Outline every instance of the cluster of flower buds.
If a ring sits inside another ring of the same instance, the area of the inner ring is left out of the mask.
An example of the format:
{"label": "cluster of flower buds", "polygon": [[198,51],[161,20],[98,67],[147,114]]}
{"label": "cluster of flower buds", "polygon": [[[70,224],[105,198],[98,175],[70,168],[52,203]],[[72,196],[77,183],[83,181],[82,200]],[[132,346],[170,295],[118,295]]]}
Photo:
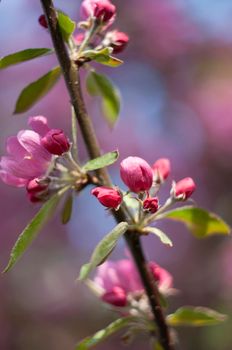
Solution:
{"label": "cluster of flower buds", "polygon": [[[159,201],[157,194],[161,186],[170,174],[171,169],[169,160],[165,158],[158,159],[151,167],[144,159],[137,157],[128,157],[121,162],[120,169],[120,175],[123,182],[128,187],[129,191],[135,194],[135,199],[140,202],[145,213],[155,214],[159,209]],[[92,190],[92,194],[96,196],[100,202],[100,203],[109,208],[113,209],[117,209],[124,199],[123,193],[119,188],[99,187]],[[170,194],[171,203],[179,201],[184,201],[188,199],[195,190],[196,186],[192,178],[188,177],[177,182],[173,182]]]}
{"label": "cluster of flower buds", "polygon": [[[117,54],[123,51],[127,45],[129,41],[129,36],[125,33],[117,30],[109,31],[108,32],[108,28],[112,25],[115,20],[116,16],[116,7],[112,4],[110,0],[83,0],[80,12],[82,21],[77,25],[86,32],[80,32],[74,35],[74,43],[79,47],[87,36],[88,38],[91,31],[95,32],[90,39],[87,46],[92,49],[100,50],[107,47],[112,48],[112,53]],[[38,19],[39,24],[47,30],[48,26],[45,16],[41,15]]]}
{"label": "cluster of flower buds", "polygon": [[8,155],[1,158],[0,165],[0,176],[3,181],[8,184],[17,187],[26,187],[29,198],[33,202],[37,202],[46,200],[55,192],[68,185],[72,186],[76,186],[81,175],[77,164],[73,161],[70,150],[70,143],[67,137],[62,130],[49,128],[47,120],[44,116],[36,116],[30,117],[28,123],[32,130],[22,130],[18,132],[17,136],[12,136],[7,139],[7,149]]}
{"label": "cluster of flower buds", "polygon": [[[103,301],[115,307],[126,308],[129,313],[133,315],[137,315],[140,313],[146,313],[149,317],[151,314],[149,305],[144,288],[137,271],[136,267],[131,259],[123,259],[116,261],[108,261],[98,267],[97,272],[93,281],[93,286],[95,286],[99,296]],[[165,296],[167,296],[174,293],[173,284],[173,279],[170,273],[154,262],[149,262],[148,265],[160,292]]]}

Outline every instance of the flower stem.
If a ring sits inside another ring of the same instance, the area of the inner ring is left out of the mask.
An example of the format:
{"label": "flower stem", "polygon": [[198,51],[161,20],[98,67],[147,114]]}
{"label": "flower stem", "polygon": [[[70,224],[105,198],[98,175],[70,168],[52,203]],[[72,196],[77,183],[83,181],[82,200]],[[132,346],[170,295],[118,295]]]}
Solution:
{"label": "flower stem", "polygon": [[[71,102],[75,112],[85,144],[89,154],[90,158],[95,158],[101,155],[100,147],[93,127],[92,122],[87,113],[82,94],[80,83],[79,70],[76,64],[70,58],[67,52],[64,41],[61,34],[58,23],[55,9],[52,0],[41,0],[41,2],[47,21],[56,54],[63,72],[64,78]],[[149,300],[154,317],[156,323],[159,331],[159,340],[165,350],[173,350],[173,346],[171,342],[169,330],[165,320],[165,317],[159,301],[158,289],[147,265],[141,245],[140,238],[138,232],[126,232],[125,237],[138,270]],[[112,186],[107,170],[103,168],[95,172],[101,183],[107,186]],[[114,211],[113,214],[117,222],[127,221],[127,214],[121,207],[118,211]]]}

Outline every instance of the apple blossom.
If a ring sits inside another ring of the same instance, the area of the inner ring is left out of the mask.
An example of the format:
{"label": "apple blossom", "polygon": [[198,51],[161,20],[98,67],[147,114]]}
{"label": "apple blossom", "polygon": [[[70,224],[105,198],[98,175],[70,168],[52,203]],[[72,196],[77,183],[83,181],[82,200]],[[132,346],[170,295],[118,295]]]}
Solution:
{"label": "apple blossom", "polygon": [[117,189],[112,188],[103,186],[99,187],[97,187],[93,189],[92,188],[91,194],[95,196],[99,201],[102,205],[108,208],[117,209],[121,203],[122,201],[122,197],[120,193]]}
{"label": "apple blossom", "polygon": [[152,167],[154,174],[154,181],[158,183],[163,182],[166,180],[170,173],[170,160],[166,158],[163,158],[159,159],[154,163]]}
{"label": "apple blossom", "polygon": [[173,194],[176,199],[185,200],[189,198],[195,190],[196,188],[196,186],[192,178],[188,177],[187,177],[183,179],[174,184],[172,190]]}
{"label": "apple blossom", "polygon": [[128,187],[131,191],[137,193],[147,191],[151,188],[153,179],[153,175],[152,170],[148,163],[143,159],[138,157],[132,157],[132,156],[123,160],[120,165],[120,174],[123,181]]}

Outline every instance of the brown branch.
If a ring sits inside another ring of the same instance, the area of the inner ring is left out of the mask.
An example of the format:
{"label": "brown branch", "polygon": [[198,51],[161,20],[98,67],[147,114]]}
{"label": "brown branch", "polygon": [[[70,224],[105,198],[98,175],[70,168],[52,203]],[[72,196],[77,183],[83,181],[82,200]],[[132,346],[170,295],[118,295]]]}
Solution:
{"label": "brown branch", "polygon": [[[58,26],[57,15],[52,0],[41,0],[42,5],[47,21],[56,54],[63,72],[63,74],[66,85],[80,128],[85,144],[89,154],[90,158],[95,158],[101,155],[100,147],[93,127],[92,122],[87,113],[82,95],[80,83],[79,72],[77,65],[70,58],[66,49],[65,44]],[[165,350],[173,350],[173,347],[171,343],[168,327],[166,323],[164,314],[159,302],[158,290],[153,278],[148,268],[141,245],[139,235],[137,232],[128,232],[125,235],[126,240],[138,270],[150,303],[158,329],[159,337],[160,342]],[[100,169],[97,173],[97,175],[101,180],[104,185],[111,185],[111,181],[106,169]],[[114,210],[114,216],[117,222],[127,221],[127,214],[121,209],[116,212]]]}

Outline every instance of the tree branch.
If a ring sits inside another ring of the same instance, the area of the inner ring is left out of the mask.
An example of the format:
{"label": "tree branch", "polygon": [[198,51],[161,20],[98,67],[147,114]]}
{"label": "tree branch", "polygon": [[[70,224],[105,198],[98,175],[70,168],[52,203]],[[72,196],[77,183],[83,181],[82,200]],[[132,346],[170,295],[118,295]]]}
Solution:
{"label": "tree branch", "polygon": [[[63,74],[66,85],[80,128],[85,144],[89,154],[90,158],[95,158],[101,155],[100,147],[93,126],[92,122],[87,113],[81,90],[79,72],[77,65],[71,60],[66,49],[65,44],[58,26],[57,15],[52,0],[41,0],[42,5],[47,21],[56,54],[63,72]],[[173,347],[171,343],[169,331],[165,319],[162,308],[159,302],[159,295],[157,287],[147,265],[141,245],[139,235],[137,232],[127,232],[125,235],[126,240],[138,270],[150,303],[159,332],[159,340],[165,350],[173,350]],[[101,169],[96,173],[104,185],[108,186],[112,186],[108,173],[106,169]],[[116,212],[114,210],[113,214],[117,222],[127,221],[127,214],[121,209]]]}

